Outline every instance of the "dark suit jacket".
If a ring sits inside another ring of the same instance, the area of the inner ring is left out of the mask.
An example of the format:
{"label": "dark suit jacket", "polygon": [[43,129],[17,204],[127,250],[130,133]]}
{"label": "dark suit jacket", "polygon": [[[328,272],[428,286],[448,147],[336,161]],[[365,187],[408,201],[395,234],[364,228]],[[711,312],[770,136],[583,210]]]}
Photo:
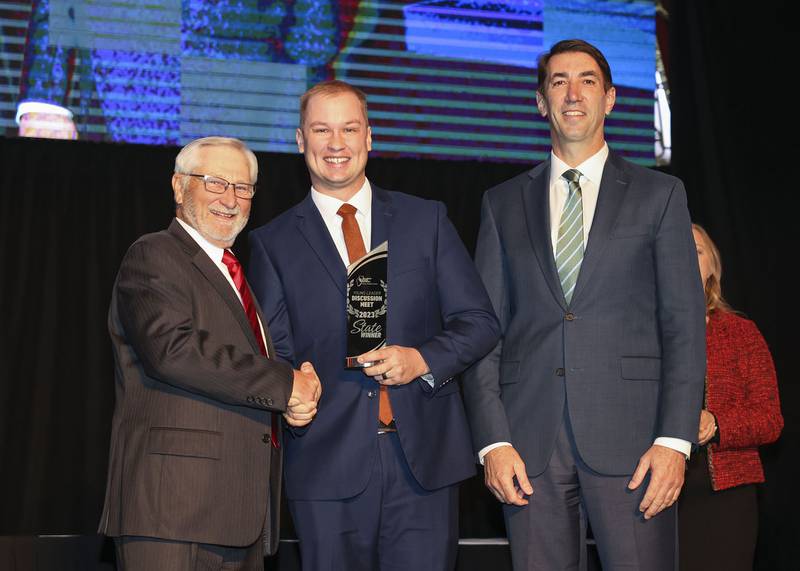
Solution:
{"label": "dark suit jacket", "polygon": [[112,536],[131,535],[234,546],[252,545],[263,528],[268,551],[277,549],[281,456],[270,444],[270,410],[284,411],[292,389],[292,371],[289,365],[262,357],[239,298],[215,264],[175,220],[168,230],[141,237],[126,253],[115,284],[109,315],[109,326],[115,358],[116,404],[113,419],[107,492],[99,532]]}
{"label": "dark suit jacket", "polygon": [[[423,488],[436,489],[462,480],[475,473],[469,435],[458,384],[450,380],[492,348],[496,342],[498,327],[488,297],[469,256],[440,203],[372,187],[372,248],[389,239],[387,343],[418,348],[436,379],[434,388],[421,379],[389,389],[401,444],[413,475]],[[310,194],[304,201],[250,235],[251,247],[250,280],[269,321],[278,355],[296,364],[308,360],[314,364],[324,387],[318,413],[308,429],[286,439],[286,490],[288,499],[339,499],[351,497],[365,489],[377,451],[378,385],[359,370],[344,370],[347,326],[345,309],[346,269]]]}
{"label": "dark suit jacket", "polygon": [[611,152],[604,168],[596,210],[578,280],[569,308],[564,299],[554,261],[549,220],[549,161],[488,191],[484,197],[476,262],[501,323],[502,341],[465,376],[465,397],[476,451],[494,442],[509,441],[519,450],[530,475],[539,475],[548,463],[566,403],[580,457],[596,472],[612,475],[632,474],[640,457],[660,435],[696,441],[704,378],[704,298],[683,186],[678,179],[629,163]]}

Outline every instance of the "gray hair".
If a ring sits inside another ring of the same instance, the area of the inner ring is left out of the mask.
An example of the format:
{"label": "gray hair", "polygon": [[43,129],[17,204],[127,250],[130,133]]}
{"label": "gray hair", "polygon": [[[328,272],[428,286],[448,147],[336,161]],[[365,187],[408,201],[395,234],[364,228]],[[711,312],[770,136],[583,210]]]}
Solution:
{"label": "gray hair", "polygon": [[255,183],[258,175],[258,164],[255,154],[249,149],[245,143],[240,140],[235,138],[213,136],[193,140],[181,149],[176,158],[174,172],[178,174],[189,174],[193,172],[197,166],[196,161],[196,155],[200,148],[218,146],[227,146],[232,147],[242,152],[248,160],[251,182]]}

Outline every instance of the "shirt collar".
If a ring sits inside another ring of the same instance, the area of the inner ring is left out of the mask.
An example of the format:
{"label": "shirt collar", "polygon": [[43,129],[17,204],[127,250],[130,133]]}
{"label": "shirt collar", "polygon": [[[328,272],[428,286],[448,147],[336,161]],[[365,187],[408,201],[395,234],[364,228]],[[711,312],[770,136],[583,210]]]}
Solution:
{"label": "shirt collar", "polygon": [[[609,149],[607,143],[604,143],[603,147],[596,153],[584,161],[575,168],[581,173],[582,177],[587,179],[599,188],[605,163],[609,154]],[[557,183],[563,173],[572,168],[559,158],[551,151],[551,159],[550,182],[551,186]]]}
{"label": "shirt collar", "polygon": [[224,252],[224,249],[214,245],[209,242],[194,228],[180,218],[175,218],[178,222],[216,264],[221,264]]}
{"label": "shirt collar", "polygon": [[[329,219],[337,214],[338,210],[345,202],[337,198],[322,193],[311,187],[311,196],[314,203],[318,208],[324,219]],[[370,182],[365,178],[364,184],[347,202],[356,208],[358,212],[369,218],[371,210],[371,200],[372,196]]]}

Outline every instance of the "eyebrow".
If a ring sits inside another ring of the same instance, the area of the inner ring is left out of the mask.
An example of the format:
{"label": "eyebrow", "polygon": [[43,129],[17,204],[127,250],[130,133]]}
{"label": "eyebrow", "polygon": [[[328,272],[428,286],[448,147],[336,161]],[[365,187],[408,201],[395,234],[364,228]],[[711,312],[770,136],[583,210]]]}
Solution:
{"label": "eyebrow", "polygon": [[[319,126],[329,126],[331,123],[324,121],[318,121],[320,120],[308,123],[308,127]],[[363,122],[359,119],[352,119],[345,122],[344,123],[345,126],[353,125],[354,124],[363,125]]]}
{"label": "eyebrow", "polygon": [[[593,70],[589,70],[578,73],[578,77],[592,77],[599,78],[599,75]],[[554,72],[551,77],[551,79],[558,78],[565,78],[569,76],[566,72]]]}

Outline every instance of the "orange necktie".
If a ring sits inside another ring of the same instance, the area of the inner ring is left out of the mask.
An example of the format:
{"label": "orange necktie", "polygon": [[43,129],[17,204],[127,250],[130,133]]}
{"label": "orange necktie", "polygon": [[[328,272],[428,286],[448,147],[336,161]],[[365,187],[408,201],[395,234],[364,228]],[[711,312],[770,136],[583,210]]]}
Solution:
{"label": "orange necktie", "polygon": [[[349,260],[351,264],[365,255],[366,251],[359,225],[355,217],[357,209],[350,204],[344,203],[336,213],[342,218],[342,228]],[[381,384],[379,392],[379,420],[384,426],[389,426],[394,418],[388,393],[387,387]]]}

